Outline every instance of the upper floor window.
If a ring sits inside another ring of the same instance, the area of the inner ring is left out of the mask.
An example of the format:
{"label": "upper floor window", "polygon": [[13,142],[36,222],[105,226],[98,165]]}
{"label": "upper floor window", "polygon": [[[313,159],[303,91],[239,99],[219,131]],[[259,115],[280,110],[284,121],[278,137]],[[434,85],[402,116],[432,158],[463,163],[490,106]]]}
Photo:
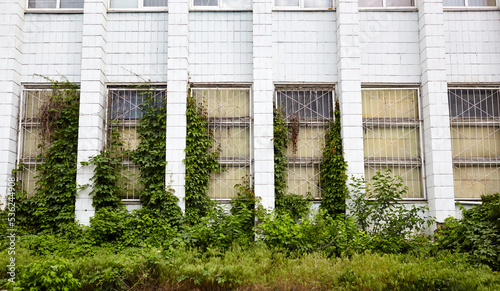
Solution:
{"label": "upper floor window", "polygon": [[275,0],[275,5],[276,7],[297,8],[329,8],[333,7],[332,4],[332,0]]}
{"label": "upper floor window", "polygon": [[443,6],[462,7],[466,6],[487,7],[492,7],[496,6],[496,1],[494,0],[443,0]]}
{"label": "upper floor window", "polygon": [[82,9],[84,4],[84,0],[29,0],[28,3],[28,8],[35,8],[33,9],[41,8],[45,9],[50,8],[58,9],[56,8],[65,9]]}
{"label": "upper floor window", "polygon": [[210,7],[214,8],[235,9],[247,9],[251,8],[252,4],[252,0],[193,0],[193,6],[196,7]]}
{"label": "upper floor window", "polygon": [[359,0],[358,5],[360,7],[413,7],[416,5],[415,4],[414,0]]}
{"label": "upper floor window", "polygon": [[110,8],[114,9],[147,8],[162,7],[166,7],[168,4],[168,0],[110,0]]}

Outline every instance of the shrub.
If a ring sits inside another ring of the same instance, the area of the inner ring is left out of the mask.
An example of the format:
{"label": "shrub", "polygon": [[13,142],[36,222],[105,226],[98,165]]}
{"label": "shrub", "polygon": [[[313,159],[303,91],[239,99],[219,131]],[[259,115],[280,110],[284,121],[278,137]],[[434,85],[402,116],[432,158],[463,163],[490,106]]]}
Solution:
{"label": "shrub", "polygon": [[289,214],[285,213],[279,215],[273,214],[266,216],[260,226],[265,244],[272,248],[289,252],[308,252],[319,251],[324,252],[330,256],[335,255],[351,254],[357,251],[363,250],[368,240],[364,232],[358,230],[353,219],[340,216],[336,219],[334,219],[322,210],[308,217],[297,223]]}
{"label": "shrub", "polygon": [[438,231],[436,244],[439,249],[444,249],[467,253],[471,262],[485,264],[496,270],[500,270],[500,193],[490,195],[482,196],[482,204],[467,210],[462,207],[463,219],[458,219],[450,217],[445,220],[445,224]]}
{"label": "shrub", "polygon": [[418,207],[414,206],[408,208],[399,202],[407,191],[407,187],[403,185],[401,177],[393,177],[390,168],[383,172],[377,172],[373,178],[374,182],[365,186],[366,182],[362,179],[353,179],[352,201],[349,205],[350,212],[355,218],[359,227],[372,237],[372,247],[376,250],[388,253],[397,253],[407,251],[411,246],[411,242],[415,235],[422,233],[424,229],[433,223],[434,219],[423,217],[428,210],[427,206]]}
{"label": "shrub", "polygon": [[77,290],[81,287],[81,283],[73,275],[70,269],[70,262],[64,259],[59,258],[43,261],[45,262],[34,262],[21,268],[16,282],[13,286],[13,290],[62,290],[66,291]]}

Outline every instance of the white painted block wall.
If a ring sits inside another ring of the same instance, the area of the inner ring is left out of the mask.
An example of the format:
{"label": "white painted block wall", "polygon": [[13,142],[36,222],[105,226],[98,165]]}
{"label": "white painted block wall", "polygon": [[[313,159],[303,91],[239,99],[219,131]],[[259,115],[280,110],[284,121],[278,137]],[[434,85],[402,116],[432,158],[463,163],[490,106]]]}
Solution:
{"label": "white painted block wall", "polygon": [[444,21],[446,56],[447,82],[451,83],[481,83],[500,82],[500,11],[447,11],[443,13]]}
{"label": "white painted block wall", "polygon": [[82,58],[82,42],[83,14],[25,14],[24,31],[23,61],[22,74],[22,82],[27,83],[48,82],[37,74],[57,80],[61,80],[62,75],[72,82],[80,82],[80,78]]}
{"label": "white painted block wall", "polygon": [[337,81],[336,30],[336,16],[335,11],[319,12],[275,11],[273,14],[272,35],[273,41],[273,81],[281,83],[299,83],[303,82],[316,83],[333,83]]}
{"label": "white painted block wall", "polygon": [[107,13],[107,29],[106,33],[107,37],[106,52],[106,74],[107,82],[112,83],[130,83],[142,81],[135,74],[139,75],[146,80],[153,82],[165,82],[167,73],[168,45],[168,13]]}
{"label": "white painted block wall", "polygon": [[364,11],[359,12],[360,22],[361,75],[363,83],[420,83],[420,54],[419,39],[418,12],[399,12]]}
{"label": "white painted block wall", "polygon": [[189,12],[189,72],[190,82],[199,83],[223,82],[242,83],[248,83],[252,82],[252,58],[253,54],[252,35],[252,12]]}

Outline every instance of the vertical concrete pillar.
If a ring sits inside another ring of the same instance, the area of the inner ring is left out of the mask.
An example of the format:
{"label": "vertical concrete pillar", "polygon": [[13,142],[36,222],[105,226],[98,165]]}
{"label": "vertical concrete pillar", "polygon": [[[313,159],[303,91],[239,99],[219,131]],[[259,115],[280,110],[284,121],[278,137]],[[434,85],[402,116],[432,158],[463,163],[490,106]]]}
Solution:
{"label": "vertical concrete pillar", "polygon": [[[80,162],[87,162],[91,156],[97,155],[103,148],[105,141],[105,128],[106,124],[105,117],[106,99],[107,99],[105,75],[106,29],[107,0],[85,0],[84,7],[82,49],[81,82],[80,108],[79,119],[77,173],[77,185],[91,185],[90,180],[94,172],[94,167],[90,166],[82,166]],[[78,222],[85,225],[89,225],[89,219],[93,216],[95,211],[92,206],[91,187],[86,188],[78,191],[75,208],[76,218]]]}
{"label": "vertical concrete pillar", "polygon": [[273,0],[254,0],[253,3],[253,105],[254,118],[253,129],[253,145],[254,167],[255,171],[254,180],[255,192],[256,196],[261,198],[261,203],[265,209],[274,208],[275,201],[274,192],[274,150],[272,138],[273,138],[273,98],[274,90],[272,68],[272,14]]}
{"label": "vertical concrete pillar", "polygon": [[8,186],[8,180],[11,176],[11,172],[16,167],[17,151],[17,141],[18,119],[21,92],[22,94],[21,81],[22,53],[23,39],[24,14],[25,6],[27,1],[19,0],[2,0],[0,3],[0,136],[2,140],[0,143],[0,209],[4,209],[6,205],[6,197]]}
{"label": "vertical concrete pillar", "polygon": [[428,203],[431,216],[435,216],[438,222],[443,222],[446,217],[455,214],[451,144],[446,69],[443,10],[442,1],[438,0],[417,0],[419,19],[420,53],[421,61],[421,95],[424,147],[424,164],[426,176],[426,187]]}
{"label": "vertical concrete pillar", "polygon": [[168,28],[168,46],[167,95],[167,112],[166,121],[167,125],[166,136],[166,159],[167,163],[166,168],[166,184],[172,188],[179,199],[179,206],[184,212],[185,208],[185,167],[184,163],[186,143],[186,109],[188,78],[188,28],[189,0],[169,0]]}
{"label": "vertical concrete pillar", "polygon": [[338,83],[336,91],[340,106],[342,127],[341,134],[343,141],[344,157],[348,165],[347,174],[349,177],[353,176],[357,178],[364,176],[364,163],[362,117],[361,84],[361,68],[359,34],[359,23],[358,4],[357,0],[338,0],[336,9],[337,31],[337,53]]}

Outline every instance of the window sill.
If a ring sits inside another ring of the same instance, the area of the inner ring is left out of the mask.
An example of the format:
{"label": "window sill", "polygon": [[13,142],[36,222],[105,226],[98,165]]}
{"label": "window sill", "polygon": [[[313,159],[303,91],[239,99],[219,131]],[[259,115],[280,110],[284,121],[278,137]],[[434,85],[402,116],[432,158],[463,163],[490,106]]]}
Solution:
{"label": "window sill", "polygon": [[452,12],[471,11],[495,11],[500,10],[499,7],[486,6],[478,7],[462,7],[464,6],[457,7],[443,6],[443,12]]}
{"label": "window sill", "polygon": [[190,8],[190,12],[199,12],[203,11],[208,12],[251,12],[254,10],[251,8],[224,8],[213,6],[214,7],[208,6],[191,6]]}
{"label": "window sill", "polygon": [[82,14],[84,13],[83,8],[81,9],[59,9],[51,8],[47,9],[35,8],[29,8],[25,10],[26,15],[27,14]]}
{"label": "window sill", "polygon": [[273,12],[276,11],[285,11],[304,12],[312,12],[316,11],[321,12],[330,11],[334,12],[335,10],[335,9],[331,7],[325,8],[311,8],[293,7],[273,7]]}
{"label": "window sill", "polygon": [[168,7],[160,7],[158,8],[124,8],[120,9],[116,8],[112,8],[108,9],[108,13],[143,13],[162,12],[168,12]]}
{"label": "window sill", "polygon": [[418,11],[417,7],[359,7],[359,12],[414,12]]}

